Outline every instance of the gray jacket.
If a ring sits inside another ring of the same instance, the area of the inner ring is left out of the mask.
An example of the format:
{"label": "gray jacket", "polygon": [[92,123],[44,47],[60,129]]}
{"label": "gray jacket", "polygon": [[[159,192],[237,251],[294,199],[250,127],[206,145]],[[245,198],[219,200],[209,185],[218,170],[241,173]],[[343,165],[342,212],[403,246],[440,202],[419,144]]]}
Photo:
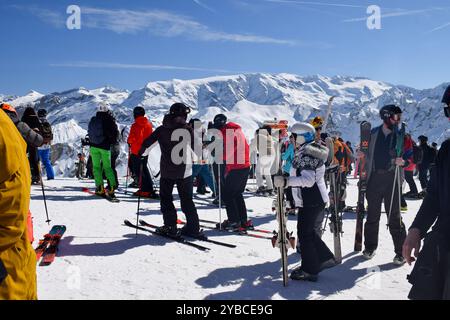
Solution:
{"label": "gray jacket", "polygon": [[20,120],[17,114],[12,112],[6,111],[4,110],[7,115],[9,116],[28,145],[34,147],[38,147],[42,146],[43,142],[43,137],[39,134],[33,130],[24,122],[20,121]]}

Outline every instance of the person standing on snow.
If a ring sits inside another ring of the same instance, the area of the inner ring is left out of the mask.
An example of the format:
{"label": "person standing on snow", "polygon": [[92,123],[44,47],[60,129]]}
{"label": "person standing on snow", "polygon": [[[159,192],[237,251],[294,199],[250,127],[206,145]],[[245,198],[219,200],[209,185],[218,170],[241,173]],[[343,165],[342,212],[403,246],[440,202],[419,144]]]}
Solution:
{"label": "person standing on snow", "polygon": [[[193,147],[194,141],[193,132],[186,122],[187,116],[190,112],[190,108],[182,103],[175,103],[170,107],[169,114],[165,115],[163,120],[163,124],[156,129],[148,138],[143,141],[141,148],[139,152],[139,156],[143,155],[147,149],[157,142],[159,143],[161,149],[160,176],[160,195],[161,211],[163,215],[164,225],[157,229],[158,232],[173,236],[178,236],[177,219],[177,211],[173,203],[173,189],[176,184],[180,199],[182,212],[186,215],[186,224],[181,230],[181,234],[196,237],[201,235],[197,210],[192,198],[193,181],[192,174],[192,169]],[[172,154],[175,148],[174,154],[179,157],[173,159]]]}
{"label": "person standing on snow", "polygon": [[249,175],[250,167],[250,161],[249,146],[241,127],[235,123],[227,121],[227,117],[223,114],[217,114],[213,120],[214,128],[220,131],[222,138],[224,170],[224,182],[223,199],[225,203],[227,215],[228,219],[216,225],[217,227],[235,231],[243,231],[253,228],[252,222],[248,220],[246,204],[243,196]]}
{"label": "person standing on snow", "polygon": [[36,273],[36,257],[28,236],[27,218],[29,210],[30,196],[30,169],[27,158],[26,151],[27,145],[12,121],[4,112],[0,112],[0,300],[37,300]]}
{"label": "person standing on snow", "polygon": [[141,189],[134,193],[135,196],[140,196],[146,198],[160,199],[155,191],[152,179],[148,167],[148,156],[142,157],[139,156],[139,152],[145,139],[146,139],[152,134],[153,130],[152,124],[145,115],[145,109],[142,107],[134,107],[133,114],[135,121],[131,127],[127,142],[130,147],[130,161],[132,169],[131,172],[133,172],[137,175],[138,185],[141,174],[141,165],[143,169],[142,174],[141,186],[137,186]]}
{"label": "person standing on snow", "polygon": [[300,246],[301,258],[301,266],[291,273],[291,279],[296,280],[312,281],[314,282],[318,280],[318,275],[322,270],[337,265],[333,254],[319,236],[315,230],[315,226],[318,215],[322,213],[329,200],[328,194],[324,178],[325,172],[325,161],[327,160],[329,151],[325,146],[315,142],[315,129],[310,123],[295,123],[292,128],[291,131],[297,135],[297,143],[302,147],[296,152],[289,178],[282,175],[276,175],[274,179],[275,188],[293,187],[293,195],[296,203],[296,207],[299,207],[297,229]]}
{"label": "person standing on snow", "polygon": [[418,165],[419,179],[422,190],[419,194],[423,199],[427,191],[428,178],[431,164],[434,160],[434,151],[428,144],[428,137],[422,135],[418,137],[420,143],[420,147],[422,150],[423,157],[421,163]]}
{"label": "person standing on snow", "polygon": [[39,147],[38,146],[38,151],[39,157],[45,167],[46,171],[47,179],[49,180],[53,180],[55,175],[51,162],[51,141],[53,138],[52,128],[46,117],[47,117],[47,111],[44,109],[39,109],[37,114],[39,118],[41,125],[41,131],[40,129],[42,135],[48,142]]}
{"label": "person standing on snow", "polygon": [[[410,266],[415,259],[412,254],[418,259],[412,272],[408,277],[409,282],[413,285],[408,297],[415,300],[450,300],[450,294],[450,181],[450,139],[447,139],[441,146],[436,160],[436,164],[432,171],[425,198],[403,244],[403,255]],[[445,105],[444,114],[450,121],[450,85],[445,92],[442,101]],[[421,241],[425,237],[424,246],[421,251]],[[432,232],[427,233],[433,225]]]}
{"label": "person standing on snow", "polygon": [[[109,112],[109,106],[105,103],[101,102],[98,106],[96,115],[89,121],[88,132],[90,144],[90,155],[92,159],[93,172],[95,181],[96,189],[95,193],[101,196],[107,194],[110,198],[115,198],[115,190],[117,186],[114,172],[111,166],[111,146],[117,143],[118,132],[118,128],[114,118]],[[103,173],[104,171],[110,187],[109,191],[104,189]]]}
{"label": "person standing on snow", "polygon": [[[31,182],[32,184],[36,185],[40,184],[40,179],[39,158],[38,151],[37,147],[31,144],[28,144],[27,152],[30,165],[31,173],[32,177]],[[39,119],[33,107],[29,106],[25,110],[23,115],[21,121],[27,124],[32,130],[36,132],[42,136],[42,134],[40,131],[40,124]]]}
{"label": "person standing on snow", "polygon": [[[264,126],[256,131],[254,139],[251,141],[250,148],[252,155],[255,154],[252,158],[256,158],[256,165],[255,169],[256,181],[258,188],[255,194],[259,195],[272,196],[273,194],[272,169],[275,161],[276,154],[275,146],[276,144],[271,134],[272,132],[271,128],[267,126]],[[265,178],[267,186],[264,186],[264,178]]]}
{"label": "person standing on snow", "polygon": [[382,125],[372,129],[370,139],[368,156],[366,160],[367,176],[367,189],[366,196],[368,204],[367,219],[365,224],[364,241],[365,248],[362,255],[366,259],[372,259],[375,255],[378,244],[379,226],[381,214],[381,205],[384,200],[385,210],[388,214],[388,225],[394,244],[395,257],[393,261],[395,265],[402,265],[406,262],[402,254],[402,245],[406,235],[406,231],[399,208],[399,196],[398,183],[394,181],[396,166],[404,167],[405,161],[401,158],[397,158],[395,153],[396,141],[396,134],[394,130],[394,126],[398,126],[401,122],[401,117],[402,111],[397,105],[386,105],[380,109],[380,116],[383,121]]}

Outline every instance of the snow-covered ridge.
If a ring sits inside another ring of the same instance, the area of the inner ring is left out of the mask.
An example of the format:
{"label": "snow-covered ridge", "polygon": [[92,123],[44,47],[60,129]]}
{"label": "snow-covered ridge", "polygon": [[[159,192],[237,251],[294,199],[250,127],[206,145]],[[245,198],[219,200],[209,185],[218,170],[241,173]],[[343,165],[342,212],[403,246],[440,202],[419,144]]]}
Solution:
{"label": "snow-covered ridge", "polygon": [[431,89],[419,90],[404,86],[398,86],[383,82],[360,77],[341,76],[329,77],[318,75],[304,77],[292,74],[257,74],[242,74],[190,80],[178,80],[150,82],[142,88],[131,92],[114,88],[109,86],[91,90],[84,88],[80,88],[44,95],[33,91],[23,97],[3,97],[2,99],[16,106],[20,112],[28,104],[34,104],[36,108],[45,108],[48,112],[50,121],[59,131],[55,140],[60,144],[66,144],[74,148],[84,134],[90,119],[96,112],[96,107],[100,101],[108,102],[122,127],[130,125],[133,121],[132,109],[137,106],[144,107],[150,120],[156,125],[160,124],[170,105],[176,102],[182,102],[193,108],[192,114],[205,121],[211,121],[218,112],[226,113],[229,119],[240,124],[249,138],[261,122],[274,118],[289,120],[289,123],[308,120],[317,115],[324,115],[329,96],[335,96],[329,130],[340,133],[344,139],[357,143],[359,139],[359,121],[368,120],[375,126],[379,124],[378,110],[385,104],[398,103],[404,111],[404,120],[414,138],[424,133],[433,141],[441,143],[447,135],[448,121],[442,115],[441,97],[448,83]]}

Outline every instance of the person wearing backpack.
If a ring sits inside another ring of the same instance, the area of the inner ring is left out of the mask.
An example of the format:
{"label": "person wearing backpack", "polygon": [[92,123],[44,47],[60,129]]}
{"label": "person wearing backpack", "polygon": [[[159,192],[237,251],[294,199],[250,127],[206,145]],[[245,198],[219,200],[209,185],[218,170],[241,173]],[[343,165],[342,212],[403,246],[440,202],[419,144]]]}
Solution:
{"label": "person wearing backpack", "polygon": [[[114,192],[117,187],[115,176],[111,164],[111,146],[117,143],[118,132],[118,128],[114,118],[109,112],[109,106],[103,102],[98,105],[96,115],[89,121],[88,132],[90,143],[90,153],[92,160],[93,170],[96,188],[95,194],[102,196],[107,192],[109,197],[115,198],[115,194]],[[103,178],[103,171],[104,171],[110,187],[109,191],[104,189]]]}
{"label": "person wearing backpack", "polygon": [[[40,184],[39,156],[37,147],[31,144],[27,144],[27,150],[30,166],[32,178],[31,180],[31,184],[36,185]],[[23,115],[21,121],[25,123],[34,131],[42,136],[41,131],[40,133],[41,125],[38,116],[35,111],[33,107],[29,106],[25,110]]]}
{"label": "person wearing backpack", "polygon": [[54,170],[51,163],[51,142],[53,139],[52,127],[46,118],[48,112],[44,109],[39,109],[37,115],[38,113],[39,120],[41,124],[41,129],[40,127],[41,134],[47,143],[44,143],[42,146],[38,147],[38,151],[39,157],[45,167],[47,176],[47,180],[53,180],[55,175]]}

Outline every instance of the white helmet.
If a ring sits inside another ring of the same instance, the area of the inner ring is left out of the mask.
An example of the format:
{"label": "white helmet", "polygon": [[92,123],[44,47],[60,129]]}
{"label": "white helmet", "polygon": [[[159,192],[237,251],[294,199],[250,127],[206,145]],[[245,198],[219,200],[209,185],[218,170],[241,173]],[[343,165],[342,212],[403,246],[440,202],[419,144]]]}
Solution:
{"label": "white helmet", "polygon": [[100,112],[106,112],[110,110],[109,106],[108,104],[104,102],[100,102],[97,107],[97,111]]}
{"label": "white helmet", "polygon": [[297,135],[297,137],[296,141],[301,145],[314,141],[316,132],[314,127],[310,124],[308,123],[298,122],[300,123],[295,123],[292,127],[290,131],[296,135]]}

